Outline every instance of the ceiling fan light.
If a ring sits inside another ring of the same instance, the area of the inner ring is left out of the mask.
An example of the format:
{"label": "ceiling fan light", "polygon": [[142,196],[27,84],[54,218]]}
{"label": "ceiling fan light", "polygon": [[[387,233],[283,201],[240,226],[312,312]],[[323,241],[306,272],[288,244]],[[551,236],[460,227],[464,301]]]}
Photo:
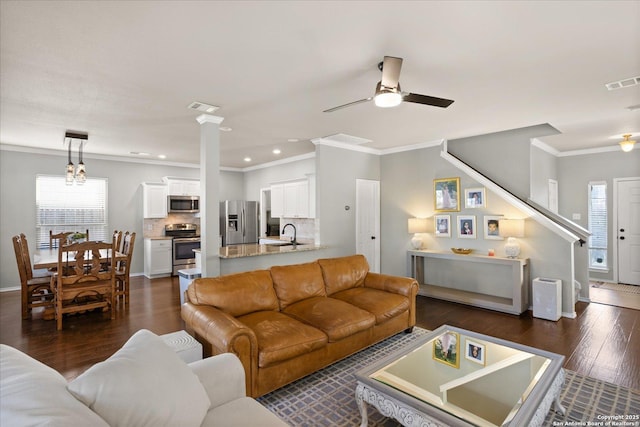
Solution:
{"label": "ceiling fan light", "polygon": [[402,94],[395,92],[381,92],[376,94],[374,98],[375,105],[379,107],[386,108],[394,107],[399,105],[402,101]]}
{"label": "ceiling fan light", "polygon": [[630,140],[631,134],[626,134],[624,135],[623,136],[624,140],[619,143],[620,146],[623,152],[629,152],[633,150],[636,141]]}

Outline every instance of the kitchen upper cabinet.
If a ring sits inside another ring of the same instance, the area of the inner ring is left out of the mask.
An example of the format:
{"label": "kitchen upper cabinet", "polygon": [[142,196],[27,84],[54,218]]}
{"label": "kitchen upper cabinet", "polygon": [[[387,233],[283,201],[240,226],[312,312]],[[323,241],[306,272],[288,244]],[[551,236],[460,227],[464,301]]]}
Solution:
{"label": "kitchen upper cabinet", "polygon": [[273,184],[271,186],[271,217],[297,218],[315,218],[315,183],[313,179],[301,179],[297,180]]}
{"label": "kitchen upper cabinet", "polygon": [[180,178],[168,177],[163,177],[163,181],[167,184],[168,188],[168,195],[200,196],[200,183],[199,179]]}
{"label": "kitchen upper cabinet", "polygon": [[161,183],[142,183],[143,191],[143,218],[165,218],[168,216],[167,205],[168,185]]}

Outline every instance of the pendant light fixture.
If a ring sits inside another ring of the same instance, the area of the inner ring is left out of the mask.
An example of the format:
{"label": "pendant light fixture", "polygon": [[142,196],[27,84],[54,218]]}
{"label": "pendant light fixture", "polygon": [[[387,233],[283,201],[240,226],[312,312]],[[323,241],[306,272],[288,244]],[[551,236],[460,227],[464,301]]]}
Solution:
{"label": "pendant light fixture", "polygon": [[[83,133],[71,132],[67,131],[65,134],[65,142],[68,142],[68,163],[66,167],[65,181],[67,185],[72,185],[74,182],[80,185],[84,184],[86,181],[86,168],[83,162],[83,150],[84,144],[88,139],[88,133]],[[74,140],[78,140],[79,162],[76,169],[71,159],[72,143],[73,145]]]}
{"label": "pendant light fixture", "polygon": [[624,134],[623,136],[624,140],[619,143],[620,146],[623,152],[628,152],[632,151],[636,142],[632,140],[628,139],[633,135],[629,134]]}

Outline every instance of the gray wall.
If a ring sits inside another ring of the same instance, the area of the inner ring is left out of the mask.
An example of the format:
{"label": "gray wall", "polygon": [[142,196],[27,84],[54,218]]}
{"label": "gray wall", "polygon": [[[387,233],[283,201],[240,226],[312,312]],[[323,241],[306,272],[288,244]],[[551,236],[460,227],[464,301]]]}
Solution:
{"label": "gray wall", "polygon": [[[0,288],[14,288],[20,286],[16,263],[11,241],[11,236],[24,232],[30,244],[31,251],[35,250],[35,230],[36,218],[35,185],[37,174],[62,175],[66,159],[66,154],[38,154],[0,150]],[[163,176],[188,177],[199,178],[199,167],[181,167],[96,159],[85,156],[88,176],[108,178],[108,228],[135,231],[138,237],[134,250],[132,266],[132,274],[139,274],[143,272],[142,191],[140,183],[145,182],[160,182]],[[226,172],[221,174],[221,194],[228,198],[244,198],[242,173],[230,173]]]}
{"label": "gray wall", "polygon": [[[356,179],[381,180],[379,156],[370,154],[323,145],[316,145],[316,209],[320,234],[320,243],[329,247],[326,256],[338,256],[352,254],[356,251],[355,219]],[[347,205],[350,209],[346,210]]]}
{"label": "gray wall", "polygon": [[484,175],[505,188],[523,200],[529,199],[530,191],[530,149],[531,139],[558,133],[556,129],[547,124],[528,127],[472,137],[450,140],[448,144],[448,151]]}
{"label": "gray wall", "polygon": [[548,202],[549,196],[549,179],[557,180],[557,157],[551,154],[534,145],[531,145],[530,152],[530,162],[531,166],[530,173],[530,198],[537,203],[545,208],[549,208]]}
{"label": "gray wall", "polygon": [[561,157],[557,159],[558,169],[559,195],[559,214],[571,219],[574,213],[580,214],[581,219],[573,221],[588,229],[588,182],[593,181],[607,181],[608,239],[608,251],[609,271],[605,272],[592,270],[588,273],[593,280],[613,280],[613,248],[617,241],[615,230],[613,230],[613,178],[640,177],[640,149],[637,148],[627,154],[619,150],[610,152]]}

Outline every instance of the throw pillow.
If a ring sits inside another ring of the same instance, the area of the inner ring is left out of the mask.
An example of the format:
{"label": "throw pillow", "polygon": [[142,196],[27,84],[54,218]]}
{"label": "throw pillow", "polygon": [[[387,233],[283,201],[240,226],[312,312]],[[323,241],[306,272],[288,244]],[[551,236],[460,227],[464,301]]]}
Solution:
{"label": "throw pillow", "polygon": [[210,401],[204,388],[195,374],[161,338],[149,331],[143,329],[134,334],[117,352],[108,359],[93,366],[70,383],[67,387],[72,394],[107,421],[112,426],[200,426],[210,406]]}

